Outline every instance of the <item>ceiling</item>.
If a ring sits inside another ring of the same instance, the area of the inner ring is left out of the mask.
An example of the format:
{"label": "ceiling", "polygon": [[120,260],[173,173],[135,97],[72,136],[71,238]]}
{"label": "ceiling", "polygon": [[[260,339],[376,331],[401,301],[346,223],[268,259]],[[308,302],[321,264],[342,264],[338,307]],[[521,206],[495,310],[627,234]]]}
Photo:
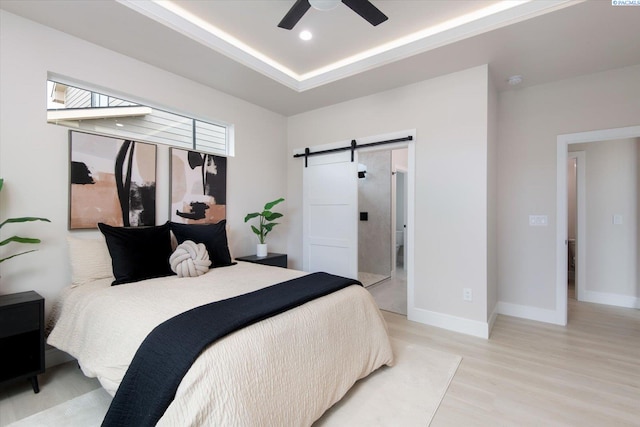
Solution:
{"label": "ceiling", "polygon": [[[563,1],[426,0],[422,1],[372,0],[373,4],[390,18],[375,28],[343,4],[330,11],[309,10],[291,32],[276,26],[295,0],[214,0],[135,1],[131,0],[84,1],[44,0],[1,0],[0,8],[180,75],[287,116],[390,89],[482,64],[488,64],[497,90],[518,90],[525,87],[640,63],[640,39],[637,35],[640,7],[614,7],[609,0]],[[513,88],[507,84],[508,76],[523,75],[523,83]],[[313,40],[304,42],[297,36],[305,28],[313,33]]]}

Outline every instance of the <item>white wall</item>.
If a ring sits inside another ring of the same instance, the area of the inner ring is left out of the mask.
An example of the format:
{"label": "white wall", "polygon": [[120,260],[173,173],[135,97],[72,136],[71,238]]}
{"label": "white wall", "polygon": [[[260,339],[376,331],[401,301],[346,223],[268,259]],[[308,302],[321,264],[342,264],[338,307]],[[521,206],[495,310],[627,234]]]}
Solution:
{"label": "white wall", "polygon": [[[10,230],[14,233],[31,234],[44,239],[39,251],[1,264],[0,294],[36,289],[46,298],[47,312],[58,292],[71,281],[65,238],[68,234],[68,129],[46,123],[46,73],[51,72],[119,92],[156,106],[234,124],[236,142],[235,157],[228,160],[227,215],[232,253],[236,256],[255,253],[255,238],[243,220],[246,213],[261,209],[264,203],[286,194],[286,119],[280,115],[138,61],[0,10],[0,174],[5,180],[5,187],[0,195],[2,218],[28,215],[49,217],[52,224],[17,224]],[[168,217],[168,147],[158,146],[157,221],[162,224]],[[286,224],[268,236],[272,251],[286,252]],[[94,234],[97,232],[72,232],[76,235]],[[9,227],[4,227],[1,234],[9,233]],[[14,250],[5,246],[3,254]],[[282,210],[287,215],[285,203]]]}
{"label": "white wall", "polygon": [[[477,327],[486,333],[487,307],[487,137],[488,69],[485,65],[294,116],[288,119],[289,162],[288,169],[289,183],[288,188],[289,210],[295,214],[295,220],[290,222],[289,251],[294,267],[302,266],[302,218],[302,160],[290,157],[295,149],[416,128],[417,132],[415,144],[416,186],[414,197],[416,225],[412,232],[415,239],[415,297],[414,318],[433,324],[466,331]],[[462,290],[465,286],[473,290],[473,302],[462,301]]]}
{"label": "white wall", "polygon": [[498,201],[497,186],[498,164],[497,164],[498,126],[498,93],[492,78],[490,77],[488,91],[487,133],[487,235],[487,320],[490,324],[489,328],[490,330],[497,313],[497,306],[499,298],[498,281],[497,222],[497,205]]}
{"label": "white wall", "polygon": [[[556,167],[557,135],[638,125],[640,114],[640,66],[633,66],[528,88],[500,93],[498,103],[499,130],[498,149],[498,268],[500,312],[551,321],[551,311],[555,310],[556,274]],[[549,225],[545,227],[530,227],[527,220],[530,214],[549,215]]]}
{"label": "white wall", "polygon": [[[640,171],[638,164],[638,154],[640,150],[640,138],[569,145],[569,151],[585,151],[586,219],[586,276],[581,284],[585,293],[585,300],[592,302],[605,302],[616,299],[616,295],[630,297],[634,299],[640,297],[640,279],[637,268],[640,264],[640,253],[638,249],[638,234],[640,218],[638,208],[640,201],[638,182]],[[613,223],[613,217],[616,213],[622,216],[622,223],[618,225]]]}

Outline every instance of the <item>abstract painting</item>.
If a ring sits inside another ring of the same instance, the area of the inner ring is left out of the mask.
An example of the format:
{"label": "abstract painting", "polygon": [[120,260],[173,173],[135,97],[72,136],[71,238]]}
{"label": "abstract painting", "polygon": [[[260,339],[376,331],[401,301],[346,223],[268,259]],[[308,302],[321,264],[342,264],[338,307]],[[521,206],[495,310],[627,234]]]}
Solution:
{"label": "abstract painting", "polygon": [[156,219],[155,207],[156,191],[156,145],[74,131],[70,131],[70,188],[69,229],[82,229],[97,228],[97,223],[101,222],[114,226],[142,226],[155,225]]}
{"label": "abstract painting", "polygon": [[194,224],[203,223],[216,223],[226,218],[226,181],[227,159],[224,157],[201,153],[194,151],[171,148],[171,205],[170,220],[174,222]]}

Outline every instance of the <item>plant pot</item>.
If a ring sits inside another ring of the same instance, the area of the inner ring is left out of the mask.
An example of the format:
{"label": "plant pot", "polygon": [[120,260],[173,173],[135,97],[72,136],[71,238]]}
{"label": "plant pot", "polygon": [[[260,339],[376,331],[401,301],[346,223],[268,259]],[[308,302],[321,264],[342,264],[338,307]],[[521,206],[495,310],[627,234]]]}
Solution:
{"label": "plant pot", "polygon": [[267,244],[257,244],[257,256],[260,257],[266,257],[268,253]]}

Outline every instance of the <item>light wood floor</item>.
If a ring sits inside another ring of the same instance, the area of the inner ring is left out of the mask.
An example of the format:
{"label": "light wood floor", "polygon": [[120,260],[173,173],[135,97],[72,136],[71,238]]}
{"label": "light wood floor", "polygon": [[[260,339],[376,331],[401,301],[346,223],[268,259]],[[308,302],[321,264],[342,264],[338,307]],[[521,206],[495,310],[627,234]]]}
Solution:
{"label": "light wood floor", "polygon": [[[404,316],[383,311],[392,336],[398,339],[462,356],[463,360],[433,421],[433,426],[640,426],[640,311],[569,301],[569,326],[563,327],[498,315],[489,341],[407,321]],[[27,382],[0,387],[0,422],[2,426],[89,391],[97,387],[97,381],[85,378],[73,362],[49,370],[40,378],[42,392],[33,395]]]}
{"label": "light wood floor", "polygon": [[400,314],[406,316],[407,312],[407,279],[406,272],[403,268],[398,268],[392,272],[391,277],[367,288],[374,298],[380,309],[390,312]]}
{"label": "light wood floor", "polygon": [[429,347],[460,355],[463,359],[431,425],[436,426],[640,426],[640,311],[580,302],[569,299],[569,324],[565,327],[552,325],[505,316],[498,316],[489,340],[483,340],[409,322],[403,316],[385,313],[391,336],[413,342],[425,342]]}

